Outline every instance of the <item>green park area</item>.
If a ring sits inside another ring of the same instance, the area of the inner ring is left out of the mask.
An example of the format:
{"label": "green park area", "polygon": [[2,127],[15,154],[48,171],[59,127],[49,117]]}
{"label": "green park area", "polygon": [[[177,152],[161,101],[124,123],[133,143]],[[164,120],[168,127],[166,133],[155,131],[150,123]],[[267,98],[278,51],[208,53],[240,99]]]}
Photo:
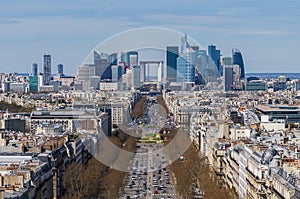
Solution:
{"label": "green park area", "polygon": [[139,142],[148,143],[162,143],[163,141],[161,138],[160,134],[147,134],[144,136],[140,139],[139,138]]}

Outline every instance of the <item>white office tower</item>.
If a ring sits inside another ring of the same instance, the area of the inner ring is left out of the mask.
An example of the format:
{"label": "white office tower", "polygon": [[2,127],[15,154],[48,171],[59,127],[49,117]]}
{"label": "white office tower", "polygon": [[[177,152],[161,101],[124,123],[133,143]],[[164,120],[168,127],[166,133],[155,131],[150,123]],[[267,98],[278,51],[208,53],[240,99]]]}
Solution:
{"label": "white office tower", "polygon": [[145,78],[146,74],[146,69],[145,64],[146,63],[140,62],[140,82],[143,83],[147,80]]}
{"label": "white office tower", "polygon": [[127,68],[126,72],[122,77],[122,83],[125,83],[126,85],[126,90],[129,90],[131,88],[132,84],[132,70],[128,69]]}
{"label": "white office tower", "polygon": [[90,78],[94,76],[95,76],[95,69],[94,65],[88,64],[80,66],[78,66],[77,75],[77,77],[78,83],[82,85],[82,89],[85,90],[90,90],[91,88],[91,83]]}
{"label": "white office tower", "polygon": [[40,93],[40,89],[43,85],[43,75],[38,75],[38,90]]}
{"label": "white office tower", "polygon": [[237,90],[241,90],[242,89],[241,74],[241,69],[239,65],[235,64],[233,66],[233,89]]}
{"label": "white office tower", "polygon": [[163,74],[164,76],[163,69],[163,64],[161,61],[158,66],[158,68],[157,75],[158,75],[157,79],[158,83],[161,83],[163,81],[164,77]]}
{"label": "white office tower", "polygon": [[131,54],[129,55],[130,67],[137,66],[138,64],[138,55],[136,54]]}

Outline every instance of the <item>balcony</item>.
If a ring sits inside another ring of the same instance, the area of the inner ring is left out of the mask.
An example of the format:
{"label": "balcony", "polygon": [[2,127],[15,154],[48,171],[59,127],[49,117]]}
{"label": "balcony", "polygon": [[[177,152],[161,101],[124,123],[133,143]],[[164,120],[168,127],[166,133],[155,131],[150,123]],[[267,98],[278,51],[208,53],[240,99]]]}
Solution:
{"label": "balcony", "polygon": [[260,179],[260,178],[256,176],[255,179],[258,183],[263,184],[261,183],[265,183],[265,179]]}
{"label": "balcony", "polygon": [[257,194],[261,196],[261,197],[266,196],[266,194],[265,190],[259,189],[257,189],[256,192]]}

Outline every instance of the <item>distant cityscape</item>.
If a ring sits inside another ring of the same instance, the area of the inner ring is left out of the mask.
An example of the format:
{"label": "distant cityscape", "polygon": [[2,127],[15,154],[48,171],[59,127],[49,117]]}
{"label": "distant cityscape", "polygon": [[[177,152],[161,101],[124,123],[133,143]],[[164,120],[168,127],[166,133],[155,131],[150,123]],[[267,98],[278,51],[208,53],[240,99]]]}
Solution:
{"label": "distant cityscape", "polygon": [[[14,72],[0,75],[0,198],[141,198],[257,198],[262,199],[300,198],[300,73],[247,73],[247,65],[244,61],[243,49],[231,48],[231,56],[223,56],[222,51],[212,44],[208,46],[207,50],[191,44],[186,33],[181,39],[180,46],[175,45],[165,46],[165,60],[141,60],[139,51],[116,52],[110,54],[96,50],[92,51],[93,63],[83,63],[77,67],[77,74],[65,75],[63,63],[53,64],[51,55],[43,55],[43,71],[38,71],[38,63],[32,63],[30,74]],[[53,75],[53,65],[57,70]]]}
{"label": "distant cityscape", "polygon": [[[241,90],[254,91],[265,91],[271,88],[275,91],[287,89],[287,80],[293,80],[295,89],[298,90],[299,84],[295,79],[299,79],[297,74],[287,74],[288,77],[277,74],[267,74],[251,73],[247,74],[241,51],[237,48],[232,49],[232,56],[228,57],[222,56],[221,51],[213,45],[209,45],[207,50],[202,50],[197,46],[192,46],[189,44],[187,34],[181,40],[181,46],[166,46],[165,60],[139,60],[138,51],[121,52],[109,54],[102,52],[93,51],[93,64],[86,64],[78,66],[76,75],[64,75],[64,64],[57,64],[57,73],[51,74],[52,70],[51,55],[43,55],[43,69],[42,73],[38,71],[38,64],[33,63],[31,73],[19,73],[1,74],[1,92],[8,92],[24,93],[33,92],[56,92],[60,90],[100,90],[104,91],[113,90],[121,90],[140,89],[142,85],[151,82],[157,82],[157,86],[172,90],[175,88],[181,90],[200,87],[204,85],[209,85],[213,82],[219,82],[218,89],[226,91],[237,91]],[[266,80],[272,78],[279,78],[270,85]],[[153,76],[151,70],[155,71]]]}

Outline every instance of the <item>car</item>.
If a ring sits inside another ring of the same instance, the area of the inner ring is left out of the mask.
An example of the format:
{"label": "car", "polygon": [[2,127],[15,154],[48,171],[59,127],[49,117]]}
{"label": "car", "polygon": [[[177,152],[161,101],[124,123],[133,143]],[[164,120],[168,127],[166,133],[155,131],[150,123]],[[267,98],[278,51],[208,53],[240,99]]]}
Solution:
{"label": "car", "polygon": [[166,187],[163,185],[160,186],[161,189],[165,189]]}

